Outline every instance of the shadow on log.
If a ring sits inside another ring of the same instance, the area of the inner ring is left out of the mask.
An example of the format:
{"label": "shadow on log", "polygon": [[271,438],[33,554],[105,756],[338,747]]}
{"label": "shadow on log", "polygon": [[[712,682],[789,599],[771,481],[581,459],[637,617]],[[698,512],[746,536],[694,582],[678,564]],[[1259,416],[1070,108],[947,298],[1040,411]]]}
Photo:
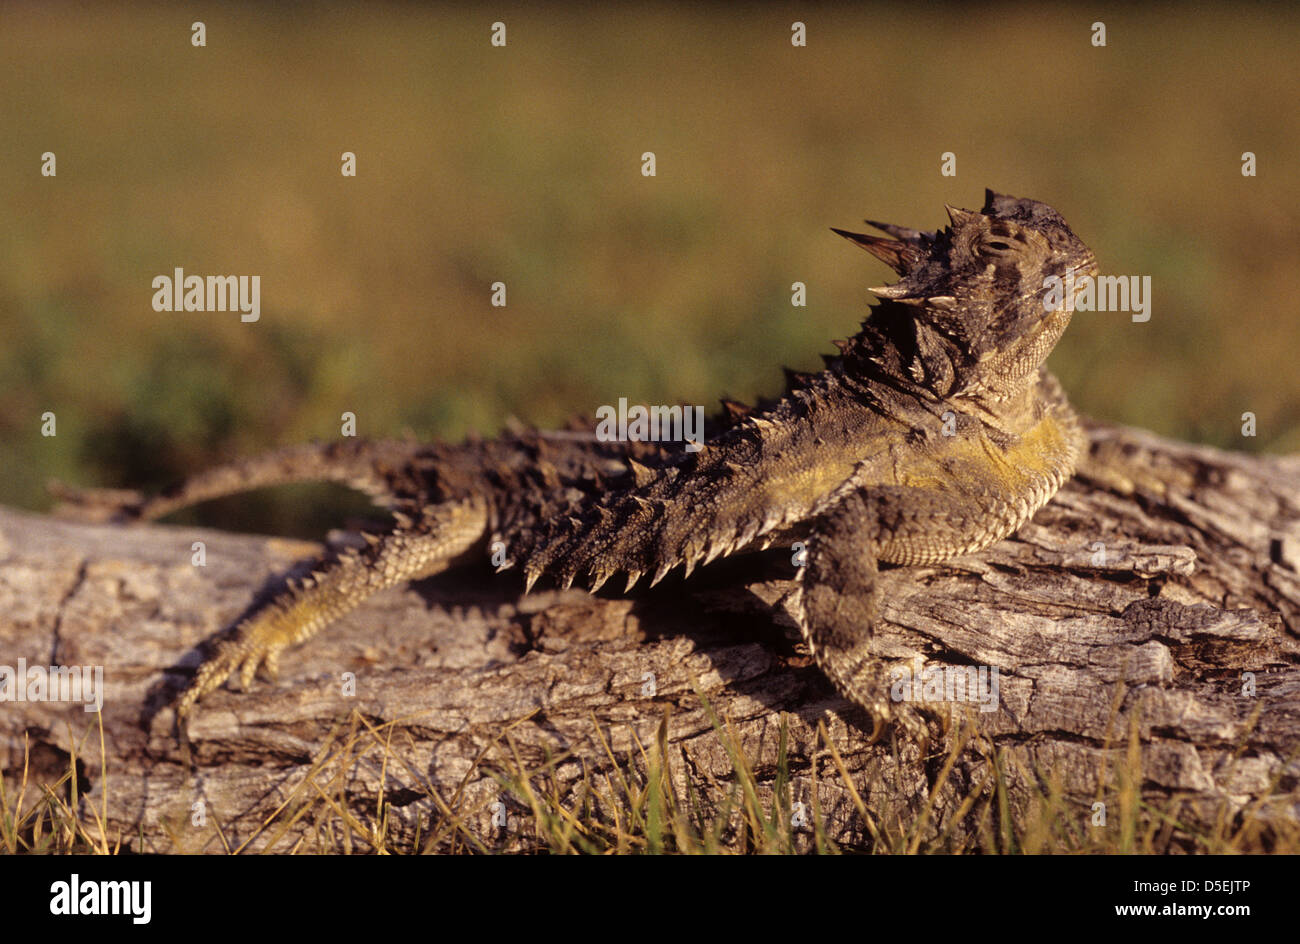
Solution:
{"label": "shadow on log", "polygon": [[[103,756],[97,715],[65,701],[0,701],[0,754],[11,803],[26,762],[29,784],[58,781],[76,755],[81,819],[125,850],[164,851],[532,848],[534,818],[500,781],[523,771],[571,811],[588,802],[608,821],[617,766],[645,771],[646,755],[661,736],[678,794],[724,810],[736,775],[728,742],[745,756],[763,808],[810,810],[841,848],[984,848],[990,831],[1023,833],[1038,808],[1053,804],[1076,848],[1124,848],[1107,835],[1139,822],[1156,850],[1296,847],[1300,770],[1300,457],[1256,458],[1163,440],[1144,432],[1094,425],[1092,454],[1078,476],[1010,540],[939,566],[886,569],[882,575],[885,655],[924,657],[925,681],[945,667],[997,669],[996,711],[954,701],[931,705],[945,720],[927,746],[872,732],[872,721],[839,697],[802,650],[789,615],[796,573],[788,551],[723,562],[629,597],[553,591],[522,597],[519,577],[464,570],[381,594],[284,657],[281,680],[205,698],[191,723],[192,769],[175,739],[169,701],[199,661],[198,646],[319,549],[308,543],[175,527],[82,525],[0,508],[0,666],[103,666]],[[812,847],[812,831],[795,829],[795,849]],[[200,540],[206,566],[191,563]]]}

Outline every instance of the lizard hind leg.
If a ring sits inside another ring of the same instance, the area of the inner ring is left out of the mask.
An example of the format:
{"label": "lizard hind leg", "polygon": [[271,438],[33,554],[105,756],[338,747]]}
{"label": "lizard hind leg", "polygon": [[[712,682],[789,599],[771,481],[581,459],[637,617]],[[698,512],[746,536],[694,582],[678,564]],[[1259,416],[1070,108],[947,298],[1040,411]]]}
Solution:
{"label": "lizard hind leg", "polygon": [[808,543],[807,558],[801,572],[800,629],[820,668],[845,698],[868,711],[879,728],[882,722],[895,722],[917,741],[926,741],[928,731],[922,716],[910,705],[891,699],[891,664],[871,649],[878,614],[876,518],[869,498],[858,492],[849,495],[818,521]]}
{"label": "lizard hind leg", "polygon": [[188,687],[181,694],[176,704],[177,721],[182,721],[201,697],[219,687],[233,673],[238,671],[242,687],[247,688],[261,665],[274,678],[280,653],[289,646],[300,643],[377,592],[405,581],[431,576],[457,564],[475,553],[487,529],[488,515],[485,503],[474,499],[431,506],[417,519],[407,519],[388,535],[367,537],[367,546],[323,559],[309,579],[299,585],[287,587],[221,636],[211,648]]}

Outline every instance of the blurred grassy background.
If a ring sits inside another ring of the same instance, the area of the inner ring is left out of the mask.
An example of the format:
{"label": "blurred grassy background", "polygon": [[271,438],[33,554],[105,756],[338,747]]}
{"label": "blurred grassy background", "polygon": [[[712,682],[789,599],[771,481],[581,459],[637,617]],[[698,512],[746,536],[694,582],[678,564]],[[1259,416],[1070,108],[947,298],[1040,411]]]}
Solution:
{"label": "blurred grassy background", "polygon": [[[50,476],[81,484],[152,486],[239,454],[338,434],[340,413],[355,411],[362,436],[493,434],[509,415],[543,426],[618,400],[705,403],[777,392],[781,365],[817,368],[830,338],[852,334],[886,268],[828,232],[870,217],[927,228],[946,223],[942,203],[979,207],[985,186],[1054,204],[1096,252],[1104,273],[1153,277],[1153,319],[1138,325],[1121,314],[1079,314],[1050,363],[1082,411],[1183,438],[1252,451],[1300,450],[1300,318],[1295,261],[1300,254],[1299,12],[1290,7],[1062,7],[730,6],[428,8],[409,6],[215,5],[198,14],[168,6],[63,7],[46,3],[3,8],[0,39],[0,502],[39,508]],[[180,265],[190,274],[261,274],[262,320],[244,325],[234,313],[154,313],[150,280]],[[300,492],[279,500],[227,503],[206,521],[310,534],[338,513],[335,494]],[[490,307],[489,285],[507,282],[509,307]],[[789,305],[793,281],[808,283],[808,308]],[[1259,177],[1241,177],[1240,153],[1257,153]],[[807,23],[808,48],[790,46],[790,23]],[[357,153],[359,176],[340,176],[340,153]],[[190,46],[190,23],[205,20],[207,48]],[[640,176],[641,152],[657,153],[658,177]],[[1258,414],[1258,438],[1241,437],[1242,412]],[[493,21],[507,23],[507,48],[488,44]],[[43,411],[57,413],[58,437],[39,435]],[[957,177],[939,175],[942,152],[957,153]],[[56,152],[58,177],[39,176],[44,151]],[[1091,23],[1106,23],[1108,47],[1091,46]]]}

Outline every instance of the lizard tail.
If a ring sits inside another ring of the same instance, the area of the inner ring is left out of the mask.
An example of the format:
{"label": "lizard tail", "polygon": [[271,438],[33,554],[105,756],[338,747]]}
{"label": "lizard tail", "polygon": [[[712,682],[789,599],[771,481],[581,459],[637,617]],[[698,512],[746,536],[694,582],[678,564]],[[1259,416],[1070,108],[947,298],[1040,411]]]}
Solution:
{"label": "lizard tail", "polygon": [[402,466],[421,448],[418,443],[394,440],[372,442],[347,440],[289,447],[213,468],[171,485],[153,497],[134,490],[80,488],[57,482],[49,482],[48,491],[60,502],[53,511],[57,516],[85,521],[145,521],[160,518],[182,508],[216,498],[265,487],[308,481],[331,481],[353,487],[385,506],[395,498],[380,469]]}

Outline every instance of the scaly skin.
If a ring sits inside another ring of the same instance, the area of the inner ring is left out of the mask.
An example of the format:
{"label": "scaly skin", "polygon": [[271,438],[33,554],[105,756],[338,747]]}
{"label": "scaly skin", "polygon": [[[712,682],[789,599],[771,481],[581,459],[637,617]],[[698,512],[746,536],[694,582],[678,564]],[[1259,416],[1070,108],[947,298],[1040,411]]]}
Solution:
{"label": "scaly skin", "polygon": [[500,541],[508,558],[501,568],[520,567],[528,589],[545,576],[566,587],[581,576],[595,589],[620,574],[629,590],[644,575],[654,584],[671,571],[803,536],[808,543],[798,610],[803,634],[822,669],[848,699],[919,737],[926,735],[921,715],[889,698],[888,662],[873,652],[877,563],[926,564],[982,549],[1014,532],[1071,477],[1085,443],[1075,416],[1043,362],[1070,321],[1070,310],[1044,311],[1045,279],[1096,274],[1094,257],[1051,207],[990,192],[981,213],[949,208],[952,226],[932,234],[872,223],[894,239],[842,233],[899,272],[900,282],[874,291],[884,302],[817,375],[795,376],[782,399],[759,410],[727,402],[699,453],[672,444],[599,442],[592,432],[520,433],[457,445],[353,442],[289,449],[203,473],[151,499],[133,492],[62,490],[61,495],[88,517],[146,520],[210,497],[286,481],[329,479],[357,487],[394,513],[396,524],[387,534],[367,536],[366,548],[324,558],[308,581],[286,590],[219,639],[177,704],[178,720],[235,671],[246,687],[263,664],[273,676],[280,653],[383,588],[479,559]]}

